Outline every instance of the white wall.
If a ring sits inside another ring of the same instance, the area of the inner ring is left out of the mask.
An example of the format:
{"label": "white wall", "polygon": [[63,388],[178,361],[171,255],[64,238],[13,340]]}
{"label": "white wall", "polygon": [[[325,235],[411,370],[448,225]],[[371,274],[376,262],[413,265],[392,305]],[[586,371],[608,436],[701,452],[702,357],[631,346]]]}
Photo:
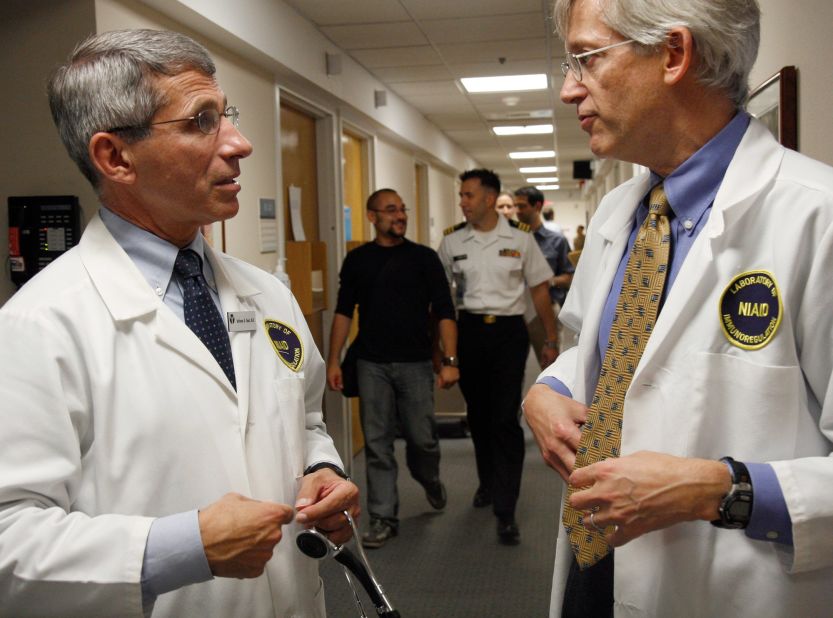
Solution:
{"label": "white wall", "polygon": [[833,166],[833,123],[830,118],[833,107],[833,2],[829,0],[802,0],[798,2],[786,2],[782,0],[759,0],[762,12],[762,45],[750,81],[753,87],[779,71],[783,66],[794,65],[798,68],[799,134],[799,151]]}
{"label": "white wall", "polygon": [[76,43],[95,31],[93,0],[53,0],[49,2],[33,2],[29,0],[6,0],[0,9],[0,37],[6,51],[0,55],[0,75],[4,81],[3,98],[4,119],[0,124],[0,216],[0,259],[3,264],[3,273],[0,277],[0,306],[16,289],[10,280],[8,260],[8,221],[7,198],[12,195],[78,195],[86,221],[97,210],[98,202],[94,191],[68,156],[58,136],[49,111],[46,93],[46,82],[51,71],[67,57]]}
{"label": "white wall", "polygon": [[[373,189],[390,188],[395,190],[412,213],[416,203],[415,186],[415,160],[413,154],[402,149],[396,145],[381,139],[376,139],[374,145],[375,181]],[[417,230],[417,222],[410,217],[406,237],[413,239]]]}

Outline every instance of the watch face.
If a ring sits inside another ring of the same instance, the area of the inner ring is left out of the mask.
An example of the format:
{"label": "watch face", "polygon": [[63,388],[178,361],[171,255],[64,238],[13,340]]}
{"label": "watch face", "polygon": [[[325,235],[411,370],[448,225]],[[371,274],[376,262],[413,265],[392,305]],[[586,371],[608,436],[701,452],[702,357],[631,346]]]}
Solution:
{"label": "watch face", "polygon": [[747,523],[751,515],[752,505],[751,500],[749,500],[747,496],[737,496],[728,509],[728,513],[733,520],[740,520]]}

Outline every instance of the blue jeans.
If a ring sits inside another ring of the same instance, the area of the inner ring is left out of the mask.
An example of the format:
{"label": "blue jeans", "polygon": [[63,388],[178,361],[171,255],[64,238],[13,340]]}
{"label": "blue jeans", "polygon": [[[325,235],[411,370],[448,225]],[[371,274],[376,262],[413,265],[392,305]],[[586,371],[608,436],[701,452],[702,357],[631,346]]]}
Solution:
{"label": "blue jeans", "polygon": [[367,482],[367,506],[371,518],[380,518],[396,528],[399,503],[396,481],[398,468],[394,454],[394,442],[399,428],[406,441],[406,462],[412,477],[423,486],[438,483],[440,453],[435,421],[433,395],[434,378],[431,361],[379,363],[358,359],[357,366],[361,424],[364,435]]}

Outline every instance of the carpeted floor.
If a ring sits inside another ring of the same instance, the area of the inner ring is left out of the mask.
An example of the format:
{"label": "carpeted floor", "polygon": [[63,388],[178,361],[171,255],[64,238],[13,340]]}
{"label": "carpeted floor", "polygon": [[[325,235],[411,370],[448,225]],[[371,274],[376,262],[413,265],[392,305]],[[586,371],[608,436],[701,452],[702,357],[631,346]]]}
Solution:
{"label": "carpeted floor", "polygon": [[[366,550],[371,566],[391,602],[404,618],[507,617],[543,617],[547,615],[561,490],[560,479],[543,462],[527,429],[527,446],[523,482],[517,517],[521,532],[521,545],[514,547],[498,545],[491,508],[475,509],[470,504],[477,485],[473,449],[470,439],[442,439],[441,473],[448,490],[448,503],[443,512],[434,511],[426,501],[423,490],[410,476],[405,465],[403,441],[397,440],[397,458],[399,462],[400,522],[399,535],[380,549]],[[340,565],[329,559],[321,566],[329,618],[349,618],[360,615]],[[354,461],[354,477],[363,492],[365,480],[362,453]],[[360,589],[366,615],[376,616],[373,606]],[[358,524],[362,530],[369,524],[363,516]]]}

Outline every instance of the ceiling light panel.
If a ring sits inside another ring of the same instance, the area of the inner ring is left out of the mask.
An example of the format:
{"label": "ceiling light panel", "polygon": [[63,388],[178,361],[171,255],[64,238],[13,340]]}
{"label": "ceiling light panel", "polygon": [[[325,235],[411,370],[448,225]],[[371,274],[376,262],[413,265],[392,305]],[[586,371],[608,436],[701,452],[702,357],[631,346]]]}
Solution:
{"label": "ceiling light panel", "polygon": [[492,128],[493,132],[499,136],[522,135],[552,134],[553,130],[553,124],[537,124],[535,125],[522,125],[496,126]]}
{"label": "ceiling light panel", "polygon": [[542,150],[540,151],[526,151],[510,152],[508,156],[512,159],[527,159],[550,158],[555,158],[555,152],[551,150]]}
{"label": "ceiling light panel", "polygon": [[557,184],[549,184],[545,185],[537,185],[536,188],[541,191],[550,190],[557,190],[561,187]]}
{"label": "ceiling light panel", "polygon": [[519,172],[522,174],[552,173],[557,172],[558,170],[557,166],[534,166],[532,167],[523,167],[519,168]]}
{"label": "ceiling light panel", "polygon": [[509,92],[539,90],[543,90],[547,88],[547,82],[546,75],[542,73],[538,74],[503,76],[477,77],[461,78],[461,83],[468,93]]}
{"label": "ceiling light panel", "polygon": [[534,177],[526,178],[526,182],[533,184],[537,184],[558,183],[559,179],[556,175],[551,177]]}

